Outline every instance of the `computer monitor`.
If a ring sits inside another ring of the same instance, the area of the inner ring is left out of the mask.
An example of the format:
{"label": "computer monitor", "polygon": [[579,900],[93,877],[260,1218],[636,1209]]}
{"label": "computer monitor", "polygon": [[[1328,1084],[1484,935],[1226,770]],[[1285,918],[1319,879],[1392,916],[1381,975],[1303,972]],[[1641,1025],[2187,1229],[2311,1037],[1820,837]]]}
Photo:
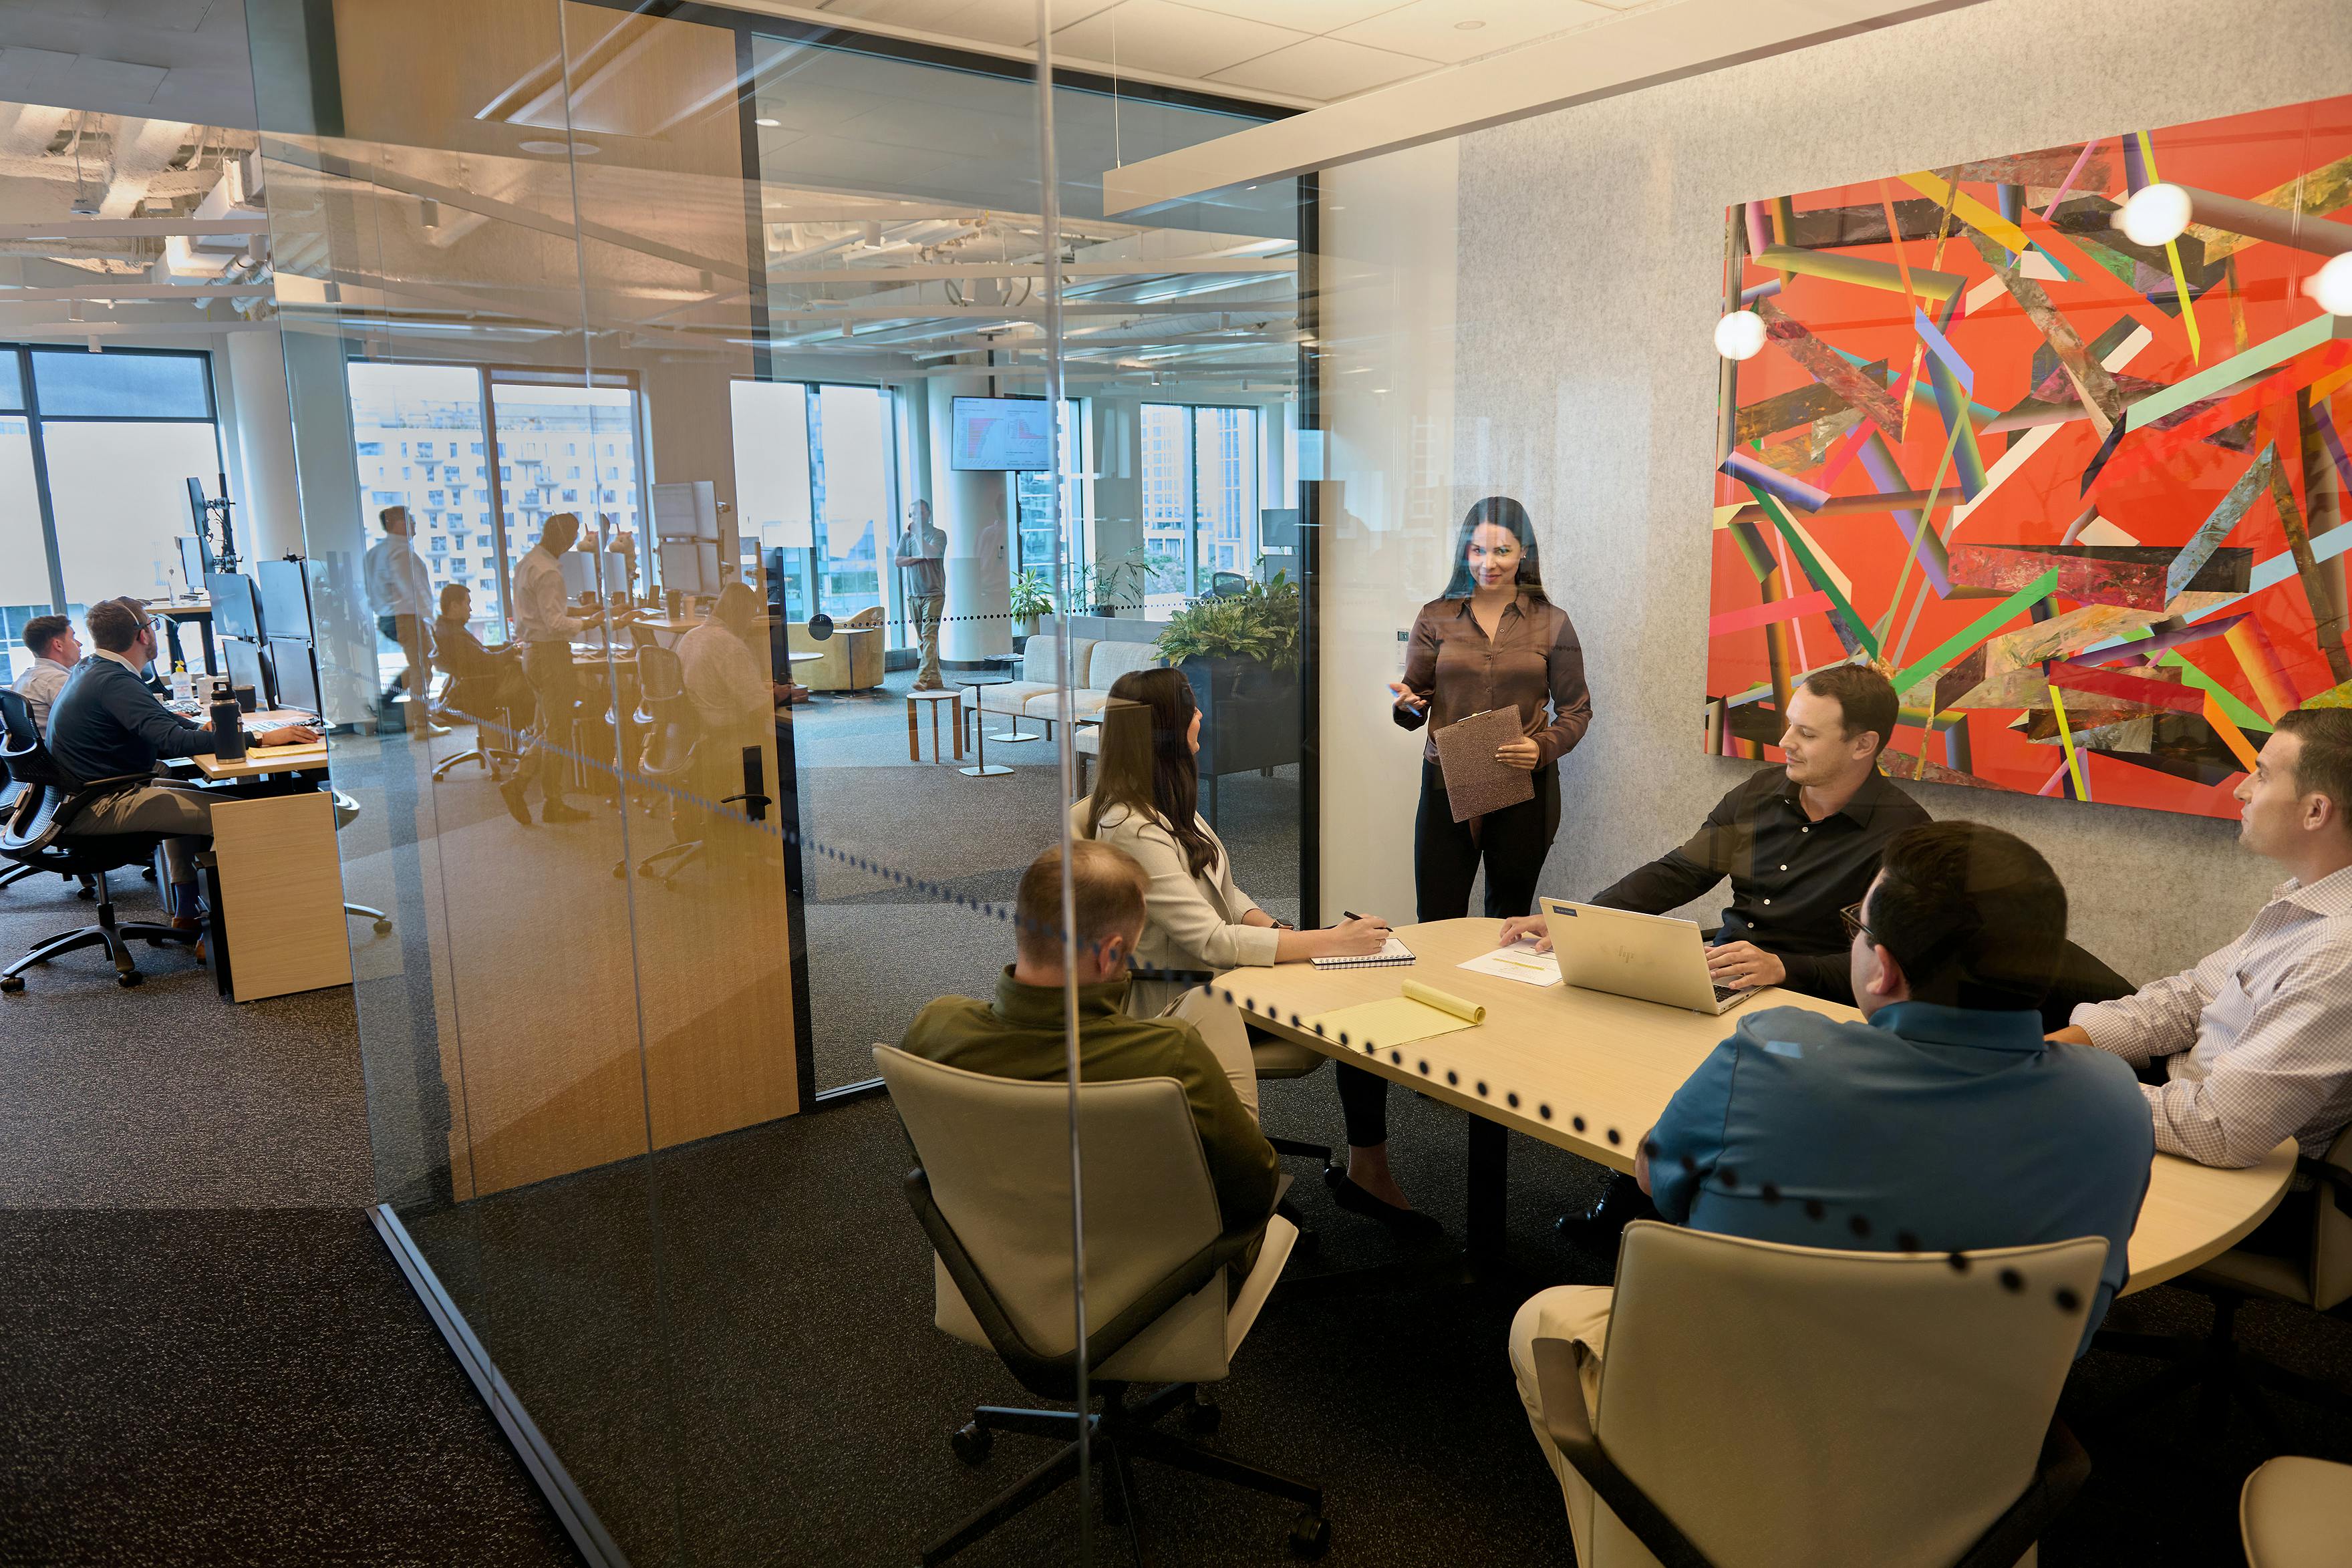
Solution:
{"label": "computer monitor", "polygon": [[271,640],[292,638],[310,641],[313,634],[304,562],[299,559],[263,560],[255,567],[262,623]]}
{"label": "computer monitor", "polygon": [[599,574],[599,557],[596,553],[574,550],[559,557],[559,564],[568,594],[575,598],[581,594],[593,592],[602,594],[625,593],[629,589],[627,559],[621,552],[603,552]]}
{"label": "computer monitor", "polygon": [[664,540],[658,545],[662,587],[666,590],[698,595],[716,594],[721,587],[717,545],[694,539]]}
{"label": "computer monitor", "polygon": [[211,602],[214,632],[216,637],[238,638],[257,643],[262,638],[263,625],[254,582],[245,575],[208,572],[204,580]]}
{"label": "computer monitor", "polygon": [[[202,481],[195,476],[189,476],[184,481],[188,497],[194,530],[199,538],[208,537],[209,510]],[[211,563],[207,559],[207,570]]]}
{"label": "computer monitor", "polygon": [[269,679],[269,668],[262,649],[257,643],[238,638],[224,638],[217,643],[231,687],[248,686],[254,690],[257,706],[265,708],[277,706],[276,694]]}
{"label": "computer monitor", "polygon": [[1261,513],[1261,547],[1267,549],[1294,550],[1298,547],[1302,515],[1301,508],[1262,508]]}
{"label": "computer monitor", "polygon": [[176,540],[180,556],[183,580],[191,594],[200,592],[212,566],[208,546],[201,537],[183,536]]}
{"label": "computer monitor", "polygon": [[268,643],[268,667],[276,686],[276,706],[316,715],[322,711],[312,646],[307,642],[273,637]]}

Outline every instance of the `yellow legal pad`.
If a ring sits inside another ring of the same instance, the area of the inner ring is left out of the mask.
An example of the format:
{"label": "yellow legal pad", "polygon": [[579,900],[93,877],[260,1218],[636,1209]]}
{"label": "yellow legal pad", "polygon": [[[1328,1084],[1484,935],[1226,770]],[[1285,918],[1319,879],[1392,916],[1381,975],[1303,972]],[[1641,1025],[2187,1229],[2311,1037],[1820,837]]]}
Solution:
{"label": "yellow legal pad", "polygon": [[1337,1040],[1344,1033],[1351,1045],[1400,1045],[1474,1027],[1484,1021],[1486,1008],[1412,979],[1404,979],[1399,998],[1363,1003],[1321,1014],[1307,1021],[1309,1028],[1319,1024],[1326,1038]]}

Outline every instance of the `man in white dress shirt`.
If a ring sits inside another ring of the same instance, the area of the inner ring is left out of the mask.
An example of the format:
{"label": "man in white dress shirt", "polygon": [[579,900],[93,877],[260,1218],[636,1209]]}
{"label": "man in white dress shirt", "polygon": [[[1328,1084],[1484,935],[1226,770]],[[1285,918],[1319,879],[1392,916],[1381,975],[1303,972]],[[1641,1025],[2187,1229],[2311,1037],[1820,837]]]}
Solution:
{"label": "man in white dress shirt", "polygon": [[2235,792],[2242,804],[2242,842],[2289,872],[2241,937],[2189,971],[2145,986],[2132,997],[2075,1008],[2070,1026],[2051,1037],[2092,1044],[2143,1069],[2162,1061],[2167,1082],[2143,1084],[2158,1149],[2217,1167],[2257,1165],[2283,1137],[2294,1136],[2305,1156],[2318,1156],[2352,1119],[2352,709],[2304,709],[2282,715],[2253,774]]}
{"label": "man in white dress shirt", "polygon": [[[406,507],[394,505],[378,513],[385,538],[367,551],[363,564],[364,587],[383,637],[402,648],[407,664],[383,695],[385,718],[392,716],[391,704],[404,692],[422,705],[429,695],[432,672],[428,625],[434,614],[434,590],[427,568],[408,540],[414,528]],[[421,735],[426,729],[425,714],[420,709],[411,728]]]}
{"label": "man in white dress shirt", "polygon": [[753,732],[772,723],[774,706],[786,701],[791,688],[763,674],[749,643],[760,601],[751,588],[739,582],[724,586],[709,618],[681,637],[677,646],[684,686],[697,711],[706,737]]}
{"label": "man in white dress shirt", "polygon": [[24,626],[23,643],[35,656],[35,664],[17,680],[12,689],[26,699],[37,728],[46,733],[49,708],[84,653],[68,618],[63,615],[45,615],[30,618]]}
{"label": "man in white dress shirt", "polygon": [[576,543],[581,525],[577,515],[566,512],[548,517],[537,545],[524,555],[514,572],[514,638],[523,645],[524,671],[535,695],[538,711],[519,768],[499,788],[507,808],[520,823],[531,825],[525,790],[534,779],[539,781],[542,797],[541,821],[558,823],[587,820],[588,812],[570,805],[562,795],[565,758],[549,748],[567,745],[577,692],[570,642],[592,619],[572,613],[559,559]]}

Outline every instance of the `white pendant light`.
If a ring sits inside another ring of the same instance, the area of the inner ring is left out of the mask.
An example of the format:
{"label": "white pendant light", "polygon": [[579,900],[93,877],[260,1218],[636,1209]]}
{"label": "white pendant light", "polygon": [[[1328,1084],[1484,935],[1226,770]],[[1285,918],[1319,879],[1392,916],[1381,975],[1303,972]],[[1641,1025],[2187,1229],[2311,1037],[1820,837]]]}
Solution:
{"label": "white pendant light", "polygon": [[1746,361],[1760,351],[1767,339],[1767,326],[1758,312],[1740,308],[1726,314],[1719,320],[1714,333],[1714,343],[1720,356],[1735,361]]}
{"label": "white pendant light", "polygon": [[2305,284],[2305,291],[2323,310],[2336,316],[2352,316],[2352,250],[2331,256]]}
{"label": "white pendant light", "polygon": [[2171,183],[2152,183],[2129,197],[2123,209],[2121,222],[2126,236],[2136,244],[2152,248],[2179,239],[2192,221],[2192,203],[2188,192]]}

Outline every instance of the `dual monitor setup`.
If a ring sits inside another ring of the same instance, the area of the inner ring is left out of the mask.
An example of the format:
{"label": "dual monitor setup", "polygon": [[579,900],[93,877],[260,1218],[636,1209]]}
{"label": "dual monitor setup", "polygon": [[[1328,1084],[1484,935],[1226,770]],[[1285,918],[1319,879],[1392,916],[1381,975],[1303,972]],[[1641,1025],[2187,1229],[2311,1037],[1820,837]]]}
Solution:
{"label": "dual monitor setup", "polygon": [[213,629],[226,674],[233,686],[252,687],[259,706],[322,713],[307,562],[295,559],[259,561],[253,574],[208,572],[202,579],[211,600]]}

